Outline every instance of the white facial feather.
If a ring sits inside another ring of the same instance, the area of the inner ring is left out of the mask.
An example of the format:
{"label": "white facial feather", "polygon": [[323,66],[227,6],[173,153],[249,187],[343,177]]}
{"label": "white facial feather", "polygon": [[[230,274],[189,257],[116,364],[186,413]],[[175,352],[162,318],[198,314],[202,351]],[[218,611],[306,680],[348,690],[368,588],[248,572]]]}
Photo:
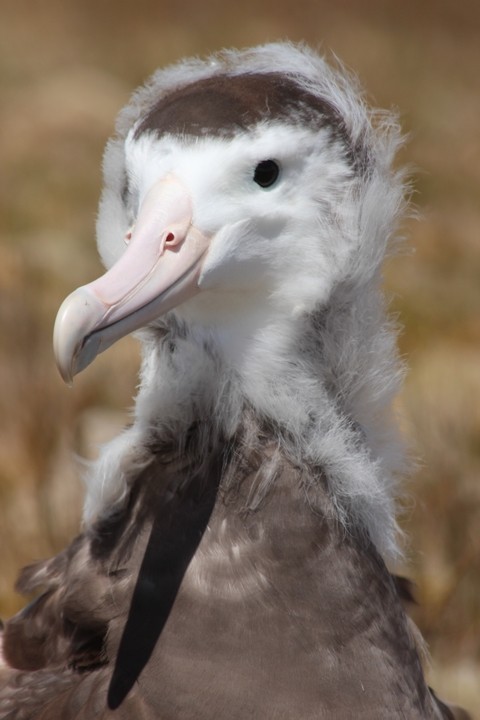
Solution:
{"label": "white facial feather", "polygon": [[[395,332],[386,316],[384,298],[379,286],[379,270],[404,206],[402,177],[390,168],[400,140],[397,126],[391,116],[374,114],[366,108],[355,82],[344,71],[332,69],[309,49],[287,44],[274,44],[243,51],[228,51],[205,61],[187,61],[157,73],[119,116],[117,138],[109,143],[105,156],[105,187],[98,220],[98,245],[104,263],[109,267],[124,251],[123,237],[145,195],[156,180],[174,172],[192,197],[194,225],[213,237],[200,280],[201,294],[173,312],[189,329],[177,348],[174,361],[149,339],[146,345],[132,441],[138,442],[139,436],[175,426],[180,434],[194,414],[191,397],[215,410],[215,423],[227,433],[234,431],[245,403],[288,430],[294,441],[296,459],[321,467],[327,476],[342,522],[360,524],[386,556],[398,554],[394,504],[397,472],[402,469],[403,455],[391,418],[391,403],[402,375],[395,352]],[[135,127],[155,101],[175,89],[212,75],[281,72],[334,108],[342,125],[342,135],[333,137],[328,125],[315,129],[283,120],[259,123],[253,130],[240,131],[232,137],[204,136],[197,138],[146,133],[136,138]],[[256,164],[265,159],[274,159],[280,168],[279,180],[271,188],[263,189],[252,180]],[[89,513],[102,511],[115,495],[115,479],[108,483],[103,476],[107,464],[102,460],[94,476],[100,476],[109,492],[88,496]],[[130,201],[126,209],[121,197],[128,179]],[[205,353],[204,342],[215,348],[215,358]],[[129,454],[122,445],[122,458]]]}

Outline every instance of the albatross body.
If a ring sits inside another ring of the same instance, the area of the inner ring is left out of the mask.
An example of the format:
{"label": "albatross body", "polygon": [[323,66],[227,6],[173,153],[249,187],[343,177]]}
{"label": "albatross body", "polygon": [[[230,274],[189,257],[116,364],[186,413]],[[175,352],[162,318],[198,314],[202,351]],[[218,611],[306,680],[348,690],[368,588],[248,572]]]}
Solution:
{"label": "albatross body", "polygon": [[304,47],[276,44],[182,63],[157,73],[120,114],[116,134],[105,151],[105,185],[98,221],[98,245],[107,274],[69,295],[58,313],[54,343],[59,370],[67,382],[124,334],[137,330],[144,351],[133,425],[103,450],[88,479],[84,530],[59,556],[23,570],[18,588],[39,596],[5,626],[0,674],[0,718],[23,719],[281,720],[455,718],[426,685],[411,624],[401,607],[405,587],[389,573],[385,563],[398,557],[394,503],[402,453],[389,412],[399,381],[394,329],[386,317],[379,270],[403,207],[402,177],[390,168],[400,136],[393,120],[367,110],[353,81]]}

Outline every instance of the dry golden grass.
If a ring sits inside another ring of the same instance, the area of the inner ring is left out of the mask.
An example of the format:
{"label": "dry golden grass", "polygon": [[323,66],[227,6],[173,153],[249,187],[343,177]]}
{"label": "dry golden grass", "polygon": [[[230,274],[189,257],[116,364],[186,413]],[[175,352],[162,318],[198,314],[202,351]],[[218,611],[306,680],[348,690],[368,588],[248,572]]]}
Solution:
{"label": "dry golden grass", "polygon": [[0,330],[0,545],[3,551],[0,578],[0,615],[9,615],[22,604],[11,590],[18,568],[34,558],[49,555],[64,545],[77,529],[81,505],[81,465],[74,455],[92,457],[97,443],[114,434],[125,421],[135,388],[136,348],[132,340],[123,341],[77,380],[72,391],[64,388],[54,368],[50,340],[56,309],[67,292],[100,272],[93,241],[94,217],[99,190],[101,149],[113,126],[113,118],[133,88],[158,66],[187,54],[200,54],[231,45],[241,46],[286,37],[333,51],[358,73],[376,105],[400,107],[403,126],[411,138],[399,161],[413,165],[421,220],[408,224],[410,243],[417,251],[389,262],[385,278],[405,328],[400,343],[411,370],[398,405],[406,433],[411,436],[420,467],[411,481],[404,524],[410,539],[408,572],[417,582],[420,605],[415,614],[432,650],[432,681],[442,694],[466,705],[475,716],[480,705],[480,479],[480,92],[480,4],[475,0],[402,0],[338,0],[245,0],[241,3],[212,0],[139,0],[132,4],[120,0],[46,1],[3,0],[0,10],[0,155],[3,169],[0,178]]}

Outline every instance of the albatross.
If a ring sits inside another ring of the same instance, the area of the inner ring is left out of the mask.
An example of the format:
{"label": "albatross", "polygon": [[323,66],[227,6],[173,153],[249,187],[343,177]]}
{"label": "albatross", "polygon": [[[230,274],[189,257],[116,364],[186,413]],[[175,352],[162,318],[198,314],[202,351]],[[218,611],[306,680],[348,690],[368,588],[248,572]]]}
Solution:
{"label": "albatross", "polygon": [[403,373],[395,349],[396,329],[388,316],[381,280],[382,261],[394,241],[405,206],[404,175],[391,166],[401,139],[395,118],[369,109],[354,79],[304,46],[276,43],[182,62],[157,72],[119,114],[115,136],[107,145],[97,231],[99,252],[107,271],[102,277],[74,291],[59,309],[54,332],[55,356],[66,383],[121,337],[135,331],[143,346],[140,382],[131,426],[104,448],[88,475],[82,531],[61,554],[23,569],[17,587],[36,598],[5,625],[2,636],[0,718],[11,720],[247,720],[388,720],[463,717],[441,701],[427,685],[421,665],[421,642],[403,607],[409,587],[388,570],[400,555],[396,505],[404,455],[390,407]]}

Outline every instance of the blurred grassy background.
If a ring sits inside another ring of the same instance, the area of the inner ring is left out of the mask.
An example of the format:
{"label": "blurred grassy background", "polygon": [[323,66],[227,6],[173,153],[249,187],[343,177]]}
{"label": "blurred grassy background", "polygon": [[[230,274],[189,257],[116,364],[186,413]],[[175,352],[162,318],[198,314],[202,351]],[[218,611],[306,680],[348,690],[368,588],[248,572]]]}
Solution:
{"label": "blurred grassy background", "polygon": [[19,566],[56,552],[77,531],[82,499],[80,457],[94,457],[97,445],[115,434],[126,421],[135,390],[136,342],[126,339],[77,379],[72,391],[63,386],[54,366],[51,348],[51,329],[58,305],[68,292],[101,272],[94,245],[94,220],[101,181],[100,164],[103,146],[113,127],[113,120],[134,87],[159,66],[186,55],[207,53],[225,46],[243,46],[278,39],[304,40],[338,56],[358,73],[374,104],[383,107],[397,106],[410,140],[399,161],[413,165],[421,220],[406,227],[413,251],[388,263],[386,281],[405,328],[399,344],[411,368],[399,405],[405,430],[413,440],[420,467],[409,485],[411,501],[403,523],[410,537],[408,572],[418,584],[419,606],[414,613],[433,653],[431,679],[441,694],[464,704],[476,715],[480,702],[480,240],[480,5],[477,0],[363,0],[244,0],[240,4],[217,0],[115,0],[2,0],[0,7],[0,334],[0,546],[3,554],[0,581],[0,615],[11,615],[23,602],[11,589]]}

